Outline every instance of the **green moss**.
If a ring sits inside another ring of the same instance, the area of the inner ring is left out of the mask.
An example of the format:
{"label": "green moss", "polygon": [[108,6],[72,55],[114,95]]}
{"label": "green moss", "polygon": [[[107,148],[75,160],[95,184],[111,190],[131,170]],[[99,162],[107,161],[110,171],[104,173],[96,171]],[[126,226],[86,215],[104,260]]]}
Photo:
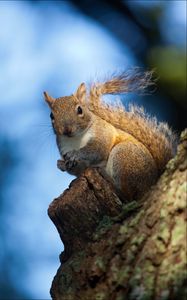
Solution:
{"label": "green moss", "polygon": [[141,282],[142,274],[142,269],[140,267],[136,267],[135,270],[134,275],[131,277],[130,282],[131,286],[135,286],[135,285],[140,283]]}
{"label": "green moss", "polygon": [[112,218],[108,216],[104,216],[103,219],[102,219],[97,227],[96,231],[98,231],[98,232],[104,229],[106,229],[110,228],[113,223]]}
{"label": "green moss", "polygon": [[111,276],[110,281],[113,283],[119,282],[118,281],[119,266],[121,262],[121,260],[119,264],[120,257],[118,256],[120,255],[116,255],[112,261],[111,268],[110,273],[111,271]]}
{"label": "green moss", "polygon": [[[144,261],[143,270],[145,270],[146,273],[154,273],[155,272],[155,268],[152,263],[151,260],[147,259]],[[140,269],[141,271],[142,274],[142,268]]]}
{"label": "green moss", "polygon": [[143,214],[144,216],[145,213],[142,209],[135,217],[134,215],[134,219],[133,217],[128,226],[131,227],[135,227],[140,220]]}
{"label": "green moss", "polygon": [[168,273],[169,268],[170,270],[170,262],[167,257],[166,255],[166,258],[163,260],[159,269],[159,276],[163,276],[165,277]]}
{"label": "green moss", "polygon": [[127,238],[131,235],[131,231],[128,227],[127,225],[121,225],[119,229],[119,234],[117,236],[116,245],[118,245],[118,246],[123,244]]}
{"label": "green moss", "polygon": [[[173,252],[168,257],[166,256],[161,265],[159,269],[159,272],[157,276],[157,289],[160,291],[164,291],[166,290],[172,281],[173,291],[174,292],[178,293],[180,290],[180,286],[185,282],[186,274],[186,253],[185,249],[181,248],[176,252],[177,253]],[[181,298],[174,298],[177,299],[183,299]]]}
{"label": "green moss", "polygon": [[166,252],[167,249],[165,244],[163,240],[160,238],[159,239],[159,234],[157,235],[156,233],[156,235],[152,237],[153,243],[154,241],[155,246],[157,249],[158,253],[162,254]]}
{"label": "green moss", "polygon": [[186,202],[187,186],[187,182],[183,182],[180,186],[178,186],[175,196],[174,206],[176,210],[184,210],[186,207]]}
{"label": "green moss", "polygon": [[122,208],[122,209],[121,213],[117,216],[112,218],[114,222],[118,222],[123,220],[127,218],[127,217],[131,215],[131,213],[135,211],[136,210],[137,210],[142,206],[136,201],[132,201],[128,203],[123,205]]}
{"label": "green moss", "polygon": [[146,237],[145,234],[144,235],[143,233],[139,235],[134,237],[131,242],[131,245],[140,246],[144,241]]}
{"label": "green moss", "polygon": [[103,227],[107,227],[105,228],[111,227],[112,223],[113,225],[112,218],[108,216],[104,216],[100,223],[99,224],[97,228],[97,230],[103,229]]}
{"label": "green moss", "polygon": [[102,220],[100,222],[96,229],[95,234],[93,236],[93,240],[95,240],[95,241],[100,239],[102,235],[106,233],[106,231],[108,231],[111,227],[113,223],[113,222],[112,218],[108,216],[104,216]]}
{"label": "green moss", "polygon": [[167,163],[167,170],[168,170],[172,171],[176,169],[177,162],[176,164],[177,160],[176,157],[172,159]]}
{"label": "green moss", "polygon": [[[150,298],[153,292],[155,280],[155,270],[151,262],[147,260],[143,266],[142,267],[136,267],[134,271],[134,275],[131,277],[130,281],[130,285],[135,294],[139,291],[141,296],[140,298],[138,297],[137,299],[152,299]],[[135,288],[139,287],[138,290]],[[132,298],[135,299],[137,298]]]}
{"label": "green moss", "polygon": [[128,280],[130,272],[130,267],[126,266],[125,267],[121,269],[118,271],[118,275],[117,279],[118,285],[125,286],[126,286],[126,281]]}
{"label": "green moss", "polygon": [[163,206],[160,211],[160,218],[162,219],[166,219],[168,215],[168,211],[166,206]]}
{"label": "green moss", "polygon": [[160,291],[167,289],[167,288],[172,281],[173,291],[177,293],[178,292],[181,285],[181,283],[183,283],[185,282],[186,274],[186,270],[182,269],[180,264],[180,266],[172,265],[174,266],[169,265],[170,269],[168,271],[165,275],[162,275],[158,274],[157,285]]}
{"label": "green moss", "polygon": [[173,283],[178,287],[185,279],[187,274],[186,265],[186,251],[185,247],[181,249],[180,248],[180,252],[174,253],[171,259],[170,258],[171,267],[170,274],[170,278],[172,278]]}
{"label": "green moss", "polygon": [[136,201],[132,201],[127,204],[124,204],[122,208],[123,212],[130,212],[135,210],[136,209],[141,207],[139,203]]}
{"label": "green moss", "polygon": [[108,298],[106,297],[108,297],[106,293],[104,292],[99,292],[95,294],[95,298],[93,299],[98,300],[108,300]]}
{"label": "green moss", "polygon": [[122,225],[121,227],[120,225],[119,234],[123,235],[126,235],[128,233],[128,229],[127,225]]}
{"label": "green moss", "polygon": [[145,273],[144,276],[143,280],[143,284],[146,290],[146,293],[147,291],[150,296],[153,293],[155,281],[155,274],[153,273]]}
{"label": "green moss", "polygon": [[168,243],[170,236],[170,232],[168,226],[168,225],[165,221],[161,221],[158,231],[158,233],[156,237],[157,239],[161,240],[166,244]]}
{"label": "green moss", "polygon": [[101,270],[102,270],[104,273],[106,269],[106,265],[104,261],[103,257],[97,257],[95,261],[95,265]]}
{"label": "green moss", "polygon": [[178,245],[181,239],[186,239],[186,224],[184,220],[185,219],[179,218],[177,218],[176,223],[172,231],[171,245],[174,247]]}
{"label": "green moss", "polygon": [[[168,283],[168,272],[167,274],[168,269],[166,270],[164,271],[166,271],[165,274],[160,275],[160,273],[158,274],[157,279],[157,286],[155,287],[156,289],[156,294],[161,294],[162,292],[163,291],[164,291],[163,296],[163,297],[167,295],[166,291],[168,291],[167,289],[169,288]],[[165,299],[164,297],[163,299]]]}
{"label": "green moss", "polygon": [[131,248],[127,250],[126,257],[126,263],[129,264],[133,262],[135,258],[135,256],[132,250],[132,248]]}

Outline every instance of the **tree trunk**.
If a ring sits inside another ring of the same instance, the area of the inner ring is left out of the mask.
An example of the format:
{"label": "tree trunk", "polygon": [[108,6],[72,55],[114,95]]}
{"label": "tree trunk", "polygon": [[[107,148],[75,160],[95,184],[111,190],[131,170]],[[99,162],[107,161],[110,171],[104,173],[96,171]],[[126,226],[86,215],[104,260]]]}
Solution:
{"label": "tree trunk", "polygon": [[61,196],[53,201],[48,210],[49,215],[56,226],[66,250],[60,255],[61,265],[53,281],[51,289],[51,295],[54,300],[68,300],[72,299],[93,300],[157,299],[186,299],[185,281],[186,277],[186,184],[187,154],[187,130],[181,134],[181,140],[176,157],[169,162],[164,173],[158,181],[140,201],[123,204],[116,195],[112,185],[95,169],[88,169],[77,179],[72,182],[69,189],[64,192]]}

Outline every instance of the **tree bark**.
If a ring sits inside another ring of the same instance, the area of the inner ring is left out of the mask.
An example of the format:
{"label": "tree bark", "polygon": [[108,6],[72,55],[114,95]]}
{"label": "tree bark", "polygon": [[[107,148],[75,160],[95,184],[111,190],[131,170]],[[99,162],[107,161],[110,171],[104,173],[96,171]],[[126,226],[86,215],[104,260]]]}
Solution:
{"label": "tree bark", "polygon": [[187,130],[182,133],[177,155],[168,164],[164,173],[157,182],[144,197],[137,202],[126,204],[119,200],[111,184],[95,169],[88,169],[77,179],[72,182],[69,189],[64,192],[61,196],[53,201],[48,210],[49,215],[56,226],[66,250],[60,255],[61,265],[53,281],[51,289],[51,295],[54,300],[68,300],[72,299],[91,300],[97,300],[154,299],[172,300],[179,299],[186,299],[186,290],[185,286],[186,274],[186,193],[187,184],[186,180],[187,158]]}

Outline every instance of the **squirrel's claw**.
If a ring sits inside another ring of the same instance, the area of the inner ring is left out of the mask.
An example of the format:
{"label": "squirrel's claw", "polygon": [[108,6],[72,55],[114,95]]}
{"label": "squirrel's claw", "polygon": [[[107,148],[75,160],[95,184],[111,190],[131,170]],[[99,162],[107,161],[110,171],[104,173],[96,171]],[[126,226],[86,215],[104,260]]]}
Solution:
{"label": "squirrel's claw", "polygon": [[77,161],[73,159],[71,160],[72,159],[65,161],[65,166],[67,171],[70,171],[77,166]]}
{"label": "squirrel's claw", "polygon": [[66,153],[63,157],[64,159],[65,167],[67,171],[71,171],[73,169],[77,166],[78,162],[76,158],[76,156],[74,152],[75,151],[73,151]]}

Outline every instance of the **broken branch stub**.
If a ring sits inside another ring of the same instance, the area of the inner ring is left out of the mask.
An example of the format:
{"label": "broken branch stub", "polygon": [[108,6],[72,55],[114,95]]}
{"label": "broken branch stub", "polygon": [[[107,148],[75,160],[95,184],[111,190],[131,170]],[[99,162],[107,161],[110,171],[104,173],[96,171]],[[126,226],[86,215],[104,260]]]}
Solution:
{"label": "broken branch stub", "polygon": [[55,225],[59,233],[65,249],[60,260],[65,261],[70,257],[73,252],[83,249],[86,243],[91,240],[93,234],[95,229],[104,216],[115,216],[121,211],[122,203],[116,195],[112,185],[104,179],[100,173],[95,169],[87,169],[82,175],[71,183],[69,189],[65,190],[64,193],[54,200],[50,205],[48,211],[49,216]]}

